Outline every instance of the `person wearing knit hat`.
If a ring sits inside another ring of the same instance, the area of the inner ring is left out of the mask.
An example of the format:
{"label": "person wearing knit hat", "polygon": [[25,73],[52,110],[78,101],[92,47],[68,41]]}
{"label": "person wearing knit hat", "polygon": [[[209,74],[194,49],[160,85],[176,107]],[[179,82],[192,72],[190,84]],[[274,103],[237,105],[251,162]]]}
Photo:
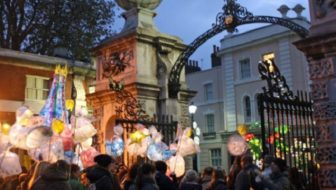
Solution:
{"label": "person wearing knit hat", "polygon": [[101,154],[94,157],[94,162],[98,164],[96,165],[91,168],[87,169],[86,174],[88,175],[86,175],[90,182],[90,186],[94,186],[96,190],[121,190],[120,185],[117,179],[111,172],[112,166],[113,168],[114,161],[112,157],[106,154]]}
{"label": "person wearing knit hat", "polygon": [[265,178],[264,176],[260,175],[259,176],[262,180],[262,182],[265,188],[273,190],[290,190],[291,186],[290,182],[288,178],[284,173],[286,170],[287,169],[286,162],[285,160],[279,158],[275,158],[272,162],[271,166],[272,172],[271,176],[270,174],[270,179]]}

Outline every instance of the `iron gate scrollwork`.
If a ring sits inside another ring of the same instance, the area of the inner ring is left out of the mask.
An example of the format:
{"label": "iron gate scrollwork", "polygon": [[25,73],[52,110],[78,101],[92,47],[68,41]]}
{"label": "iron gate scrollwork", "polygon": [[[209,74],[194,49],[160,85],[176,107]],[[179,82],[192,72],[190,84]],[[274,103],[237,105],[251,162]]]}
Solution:
{"label": "iron gate scrollwork", "polygon": [[318,189],[317,176],[317,165],[315,159],[315,154],[316,148],[314,131],[313,108],[313,104],[310,96],[306,92],[298,91],[296,95],[290,90],[285,78],[281,74],[278,68],[273,61],[268,60],[259,63],[258,68],[261,78],[267,82],[267,87],[263,87],[263,93],[258,95],[258,101],[262,138],[262,145],[264,154],[269,154],[286,160],[289,168],[296,167],[305,178],[306,186],[314,189]]}
{"label": "iron gate scrollwork", "polygon": [[223,7],[223,12],[219,13],[216,18],[216,23],[208,30],[195,39],[180,55],[176,61],[170,72],[168,83],[169,91],[169,97],[173,98],[177,98],[178,93],[180,89],[180,76],[182,71],[190,56],[203,44],[209,39],[218,34],[226,30],[230,32],[236,31],[236,27],[244,24],[257,23],[268,23],[280,25],[286,27],[295,32],[301,37],[304,38],[309,34],[308,30],[302,26],[288,19],[276,17],[268,16],[255,16],[244,7],[237,3],[236,4],[236,0],[225,0],[226,2]]}

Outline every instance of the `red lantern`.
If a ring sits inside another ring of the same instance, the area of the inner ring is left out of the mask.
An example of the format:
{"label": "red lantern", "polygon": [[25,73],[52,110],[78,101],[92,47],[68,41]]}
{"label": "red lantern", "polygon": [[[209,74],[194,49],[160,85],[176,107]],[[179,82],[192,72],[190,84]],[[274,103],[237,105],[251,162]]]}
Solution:
{"label": "red lantern", "polygon": [[249,133],[245,135],[245,140],[248,141],[249,141],[255,137],[254,134],[250,133]]}
{"label": "red lantern", "polygon": [[68,151],[73,149],[72,148],[74,144],[72,136],[72,132],[70,128],[66,127],[62,133],[61,135],[63,143],[64,149],[64,151]]}
{"label": "red lantern", "polygon": [[270,135],[267,139],[267,142],[270,144],[274,144],[274,135]]}
{"label": "red lantern", "polygon": [[83,164],[84,169],[85,168],[95,165],[94,158],[95,156],[99,155],[99,152],[94,148],[92,147],[82,152],[80,155],[81,160]]}
{"label": "red lantern", "polygon": [[278,139],[280,138],[280,133],[275,133],[274,136],[277,140]]}

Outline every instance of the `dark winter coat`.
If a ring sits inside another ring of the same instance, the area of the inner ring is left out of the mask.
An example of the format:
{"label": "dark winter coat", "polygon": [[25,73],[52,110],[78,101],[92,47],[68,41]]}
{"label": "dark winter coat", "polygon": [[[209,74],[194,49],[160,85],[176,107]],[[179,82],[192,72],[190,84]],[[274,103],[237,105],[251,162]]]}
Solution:
{"label": "dark winter coat", "polygon": [[205,190],[208,188],[209,188],[209,187],[211,180],[211,176],[204,176],[202,180],[201,181],[202,189]]}
{"label": "dark winter coat", "polygon": [[130,187],[130,190],[160,190],[160,189],[157,185],[154,179],[147,177],[143,177],[141,181],[141,185],[142,184],[140,189],[137,188],[135,184]]}
{"label": "dark winter coat", "polygon": [[179,189],[182,190],[202,190],[202,186],[200,184],[194,183],[185,182],[181,184]]}
{"label": "dark winter coat", "polygon": [[226,190],[228,189],[226,184],[224,180],[219,180],[216,182],[215,183],[212,187],[212,184],[210,184],[209,188],[206,190]]}
{"label": "dark winter coat", "polygon": [[38,178],[36,182],[33,185],[33,186],[31,190],[71,190],[70,183],[69,185],[68,178],[69,180],[67,173],[64,171],[63,171],[55,165],[50,165],[42,174],[40,178]]}
{"label": "dark winter coat", "polygon": [[96,187],[96,190],[120,190],[120,186],[118,182],[111,172],[104,168],[99,166],[94,166],[86,171],[87,175],[88,180],[89,178],[90,183],[94,183]]}
{"label": "dark winter coat", "polygon": [[290,182],[287,176],[282,173],[278,173],[280,174],[271,174],[270,176],[270,180],[262,178],[262,182],[264,186],[265,187],[272,190],[290,190],[291,186]]}
{"label": "dark winter coat", "polygon": [[262,189],[261,184],[257,184],[255,181],[257,174],[255,171],[255,170],[259,170],[258,167],[252,164],[251,164],[242,169],[238,174],[235,180],[234,189],[235,190],[249,190],[250,188],[251,187],[257,190],[260,189]]}
{"label": "dark winter coat", "polygon": [[160,190],[176,190],[178,186],[175,182],[174,182],[168,177],[163,173],[161,172],[157,172],[156,175],[155,180],[156,178],[156,182]]}
{"label": "dark winter coat", "polygon": [[135,185],[135,181],[133,180],[126,180],[124,183],[124,190],[130,190],[130,187],[133,185]]}

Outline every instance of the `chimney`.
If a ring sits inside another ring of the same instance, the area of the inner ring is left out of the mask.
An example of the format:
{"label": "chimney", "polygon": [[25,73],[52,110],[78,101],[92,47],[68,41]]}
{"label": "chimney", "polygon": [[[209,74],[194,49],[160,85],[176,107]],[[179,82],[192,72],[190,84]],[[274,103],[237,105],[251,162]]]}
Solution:
{"label": "chimney", "polygon": [[287,15],[287,14],[290,9],[287,5],[282,5],[277,9],[281,14],[283,19],[284,18],[288,18]]}
{"label": "chimney", "polygon": [[213,45],[213,53],[211,55],[211,62],[212,68],[218,66],[222,65],[221,64],[220,56],[219,58],[217,55],[218,50],[219,52],[219,47],[215,45]]}

